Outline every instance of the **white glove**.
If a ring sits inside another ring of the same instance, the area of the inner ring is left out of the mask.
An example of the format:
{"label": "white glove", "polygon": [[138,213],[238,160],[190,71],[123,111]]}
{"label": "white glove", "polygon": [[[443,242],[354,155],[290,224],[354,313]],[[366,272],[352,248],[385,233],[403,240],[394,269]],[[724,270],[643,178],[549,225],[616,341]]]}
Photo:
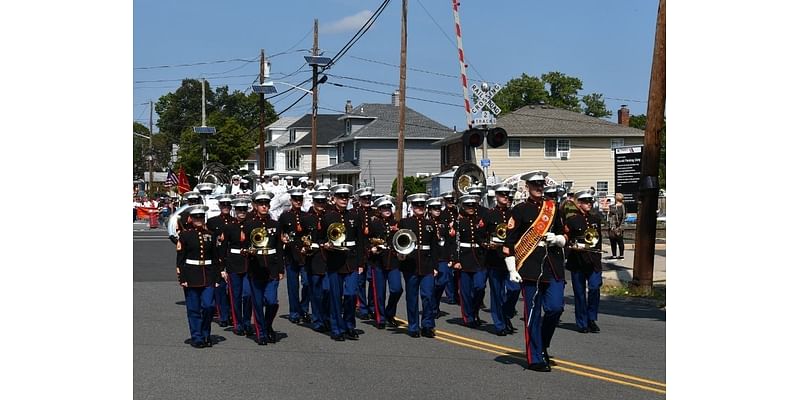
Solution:
{"label": "white glove", "polygon": [[516,261],[514,256],[509,256],[504,258],[506,266],[509,273],[509,278],[512,282],[521,283],[522,279],[516,269]]}
{"label": "white glove", "polygon": [[545,240],[548,245],[556,245],[563,248],[566,244],[566,240],[564,236],[562,235],[556,235],[552,232],[548,232],[546,235]]}

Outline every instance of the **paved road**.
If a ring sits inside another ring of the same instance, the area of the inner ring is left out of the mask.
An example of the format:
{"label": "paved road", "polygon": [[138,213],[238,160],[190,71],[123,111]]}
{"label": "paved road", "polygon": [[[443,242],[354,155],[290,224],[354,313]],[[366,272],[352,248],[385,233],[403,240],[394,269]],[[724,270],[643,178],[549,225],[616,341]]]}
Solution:
{"label": "paved road", "polygon": [[[459,307],[443,304],[441,309],[449,314],[437,320],[437,339],[409,338],[403,329],[378,331],[368,322],[358,321],[357,327],[364,332],[358,341],[335,342],[307,327],[291,324],[286,318],[287,306],[285,282],[281,283],[279,317],[274,324],[281,340],[264,347],[212,324],[212,334],[220,342],[211,349],[194,349],[184,343],[189,337],[182,292],[174,280],[174,247],[162,230],[134,231],[134,399],[157,399],[312,398],[348,399],[359,398],[484,398],[493,394],[515,399],[573,399],[577,398],[640,399],[664,398],[666,377],[666,313],[647,303],[622,299],[605,298],[601,299],[600,334],[582,334],[575,331],[571,287],[567,288],[566,309],[550,350],[558,364],[550,374],[524,370],[524,347],[522,333],[499,338],[485,329],[473,331],[458,324]],[[406,314],[401,299],[399,317],[404,319]],[[489,313],[481,312],[483,319],[491,320]]]}

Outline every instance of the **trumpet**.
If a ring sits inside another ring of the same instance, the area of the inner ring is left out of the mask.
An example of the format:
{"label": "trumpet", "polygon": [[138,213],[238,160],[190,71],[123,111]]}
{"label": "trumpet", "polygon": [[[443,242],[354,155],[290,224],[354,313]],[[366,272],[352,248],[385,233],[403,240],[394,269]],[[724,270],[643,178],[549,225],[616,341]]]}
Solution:
{"label": "trumpet", "polygon": [[334,250],[348,250],[348,248],[343,246],[346,236],[344,223],[338,222],[330,225],[327,230],[327,236],[329,241],[332,245]]}
{"label": "trumpet", "polygon": [[386,240],[379,238],[370,238],[369,241],[371,246],[373,246],[382,249],[387,249],[386,242]]}

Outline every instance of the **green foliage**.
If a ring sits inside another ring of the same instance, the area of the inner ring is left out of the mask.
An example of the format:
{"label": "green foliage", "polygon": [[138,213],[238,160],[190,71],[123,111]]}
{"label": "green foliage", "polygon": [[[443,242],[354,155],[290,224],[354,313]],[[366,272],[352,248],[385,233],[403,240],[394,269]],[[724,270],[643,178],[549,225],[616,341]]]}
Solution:
{"label": "green foliage", "polygon": [[[427,193],[427,188],[425,182],[420,178],[412,176],[405,176],[403,180],[404,181],[403,188],[406,195],[410,194],[419,193]],[[391,188],[390,195],[397,198],[396,191],[397,193],[397,177],[393,181]]]}
{"label": "green foliage", "polygon": [[[228,86],[221,86],[212,90],[211,82],[207,81],[205,90],[206,106],[206,125],[216,127],[217,134],[205,138],[209,161],[217,161],[236,169],[251,153],[257,144],[260,109],[259,108],[259,95],[254,93],[247,95],[237,90],[230,92]],[[155,139],[161,135],[154,136],[154,145],[157,155],[157,163],[163,167],[168,162],[172,144],[180,144],[178,164],[173,169],[183,166],[189,176],[199,174],[202,168],[202,159],[203,137],[193,132],[193,128],[202,124],[202,104],[201,81],[193,79],[185,79],[176,90],[161,97],[155,105],[155,110],[159,116],[157,125],[164,138],[157,148]],[[269,102],[265,102],[265,127],[278,119],[274,109]],[[161,149],[166,152],[167,157],[162,158]]]}
{"label": "green foliage", "polygon": [[584,114],[594,117],[599,118],[610,116],[612,114],[610,110],[607,109],[602,94],[594,93],[590,93],[592,94],[583,96],[582,101],[585,106],[584,110]]}
{"label": "green foliage", "polygon": [[512,79],[494,96],[493,100],[503,112],[510,112],[526,105],[537,104],[541,101],[547,102],[549,94],[545,88],[544,84],[539,78],[523,73],[521,77]]}
{"label": "green foliage", "polygon": [[577,92],[582,89],[582,82],[579,78],[571,77],[556,71],[543,74],[541,78],[544,83],[549,85],[549,97],[547,103],[553,106],[564,109],[579,112],[581,111]]}

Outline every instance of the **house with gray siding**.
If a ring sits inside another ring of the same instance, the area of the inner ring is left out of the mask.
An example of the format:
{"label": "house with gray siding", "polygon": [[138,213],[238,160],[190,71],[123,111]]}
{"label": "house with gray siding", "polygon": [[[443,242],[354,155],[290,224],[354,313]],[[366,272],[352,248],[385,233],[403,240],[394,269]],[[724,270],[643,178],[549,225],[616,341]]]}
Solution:
{"label": "house with gray siding", "polygon": [[[338,163],[326,168],[318,169],[318,175],[335,183],[348,183],[356,187],[373,186],[378,193],[389,193],[393,182],[397,175],[399,115],[400,109],[395,97],[392,104],[366,103],[353,107],[348,103],[345,114],[338,118],[344,122],[344,132],[338,137],[328,142],[337,148]],[[408,107],[405,108],[404,176],[429,176],[440,172],[440,149],[432,144],[451,134],[453,130]]]}

